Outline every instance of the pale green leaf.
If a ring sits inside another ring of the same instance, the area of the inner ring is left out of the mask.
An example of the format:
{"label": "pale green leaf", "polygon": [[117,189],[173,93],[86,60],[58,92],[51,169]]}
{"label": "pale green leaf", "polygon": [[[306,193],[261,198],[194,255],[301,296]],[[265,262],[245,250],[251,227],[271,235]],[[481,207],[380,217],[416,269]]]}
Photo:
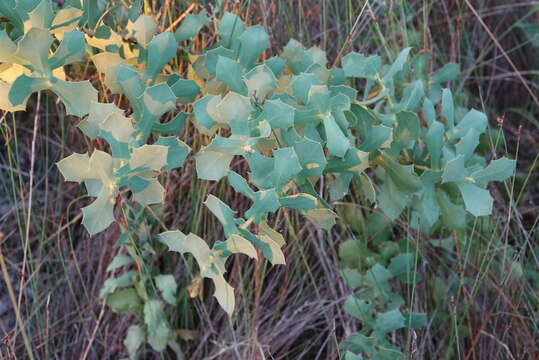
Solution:
{"label": "pale green leaf", "polygon": [[386,148],[390,145],[393,140],[393,128],[383,125],[376,125],[369,128],[366,135],[362,137],[362,142],[358,149],[365,152],[370,152],[375,150],[379,148]]}
{"label": "pale green leaf", "polygon": [[178,252],[182,254],[187,253],[191,253],[195,258],[199,264],[207,264],[209,261],[210,253],[210,249],[205,241],[197,237],[189,237],[177,230],[175,231],[167,231],[158,235],[160,241],[167,245],[171,251]]}
{"label": "pale green leaf", "polygon": [[233,92],[228,92],[225,96],[219,103],[216,107],[218,114],[218,121],[224,123],[228,124],[232,127],[236,123],[240,123],[247,122],[250,113],[253,109],[249,98],[238,94]]}
{"label": "pale green leaf", "polygon": [[429,152],[431,167],[436,170],[440,169],[442,163],[440,163],[443,145],[444,129],[444,125],[434,119],[433,121],[429,126],[428,133],[427,131],[425,142],[427,146]]}
{"label": "pale green leaf", "polygon": [[[150,134],[152,128],[157,120],[165,113],[176,108],[176,97],[167,83],[161,83],[151,87],[145,88],[141,95],[133,94],[129,99],[133,105],[135,115],[135,119],[139,121],[137,140],[144,142]],[[122,88],[125,93],[125,83],[121,83]],[[133,78],[132,80],[137,82],[141,79]]]}
{"label": "pale green leaf", "polygon": [[60,43],[53,56],[49,59],[50,63],[50,67],[54,69],[63,66],[71,64],[76,62],[80,62],[83,58],[86,47],[84,36],[80,31],[73,30],[63,34],[63,39]]}
{"label": "pale green leaf", "polygon": [[270,58],[263,62],[273,73],[276,78],[280,78],[283,73],[285,69],[286,61],[281,58],[277,56],[275,56]]}
{"label": "pale green leaf", "polygon": [[167,160],[164,169],[171,170],[182,166],[187,156],[191,150],[189,146],[182,141],[173,136],[166,137],[160,137],[155,144],[165,146],[168,148],[167,153]]}
{"label": "pale green leaf", "polygon": [[258,238],[267,245],[269,246],[269,251],[270,249],[271,257],[267,259],[272,263],[272,265],[284,264],[286,263],[284,255],[281,249],[281,246],[270,237],[266,235],[259,235]]}
{"label": "pale green leaf", "polygon": [[294,149],[302,166],[302,170],[299,175],[304,178],[311,177],[317,177],[321,176],[327,163],[321,144],[306,137],[294,144]]}
{"label": "pale green leaf", "polygon": [[380,56],[374,55],[366,57],[362,54],[354,52],[352,52],[342,58],[342,66],[346,76],[349,77],[367,78],[373,80],[374,80],[376,75],[379,73],[381,66],[381,60]]}
{"label": "pale green leaf", "polygon": [[67,114],[81,117],[89,113],[89,104],[93,101],[97,102],[98,96],[98,92],[89,81],[74,82],[61,80],[57,79],[55,83],[53,83],[51,90],[57,94],[65,105]]}
{"label": "pale green leaf", "polygon": [[82,154],[74,153],[69,156],[63,159],[57,163],[57,167],[63,176],[66,181],[71,181],[80,182],[88,178],[90,169],[89,157],[87,153]]}
{"label": "pale green leaf", "polygon": [[378,201],[380,209],[392,220],[396,219],[410,202],[410,198],[408,192],[401,191],[401,187],[394,182],[393,177],[387,177],[384,182],[382,186],[378,195]]}
{"label": "pale green leaf", "polygon": [[130,119],[122,115],[123,112],[112,112],[99,124],[100,130],[110,132],[114,139],[120,142],[129,142],[131,135],[136,131]]}
{"label": "pale green leaf", "polygon": [[144,331],[140,326],[136,325],[131,325],[128,329],[126,337],[123,342],[124,346],[127,348],[129,355],[129,360],[133,360],[137,359],[137,352],[140,347],[145,341],[145,335]]}
{"label": "pale green leaf", "polygon": [[33,10],[28,13],[28,20],[25,24],[25,30],[29,30],[27,29],[30,28],[49,29],[53,20],[54,14],[51,1],[47,0],[41,0]]}
{"label": "pale green leaf", "polygon": [[465,159],[463,155],[459,155],[445,164],[444,170],[442,176],[442,182],[446,183],[447,182],[461,182],[465,181],[465,177],[468,175],[465,166]]}
{"label": "pale green leaf", "polygon": [[114,312],[125,313],[131,310],[138,308],[141,304],[141,300],[134,288],[129,288],[125,289],[119,290],[108,296],[107,295],[106,303]]}
{"label": "pale green leaf", "polygon": [[177,42],[174,36],[171,32],[164,32],[153,37],[147,47],[148,58],[147,63],[147,67],[145,73],[145,77],[148,79],[155,79],[156,76],[169,61],[176,56],[177,46]]}
{"label": "pale green leaf", "polygon": [[339,174],[335,174],[335,178],[330,182],[329,187],[330,197],[331,201],[337,201],[342,199],[348,194],[351,181],[354,175],[353,173],[341,173]]}
{"label": "pale green leaf", "polygon": [[210,21],[205,10],[201,10],[197,15],[191,14],[187,15],[178,28],[175,33],[176,40],[179,42],[192,38],[196,36],[200,30],[202,26]]}
{"label": "pale green leaf", "polygon": [[359,320],[364,324],[371,327],[374,326],[374,322],[375,320],[373,316],[375,309],[374,305],[364,300],[352,295],[346,299],[344,306],[344,311],[353,316]]}
{"label": "pale green leaf", "polygon": [[[225,57],[234,60],[236,59],[235,53],[232,51],[221,46],[212,49],[207,51],[203,59],[204,61],[203,68],[199,66],[199,70],[196,71],[203,77],[205,72],[209,75],[216,75],[216,69],[218,61],[220,57]],[[196,62],[193,66],[197,66]]]}
{"label": "pale green leaf", "polygon": [[468,112],[456,126],[449,140],[451,140],[463,137],[467,133],[469,129],[473,129],[479,133],[484,133],[488,124],[488,120],[485,114],[479,111],[473,109]]}
{"label": "pale green leaf", "polygon": [[283,236],[278,232],[270,227],[269,226],[265,221],[261,221],[258,225],[260,235],[264,235],[272,239],[273,243],[274,242],[280,247],[284,246],[286,243]]}
{"label": "pale green leaf", "polygon": [[51,25],[51,33],[55,34],[56,37],[61,39],[64,33],[75,29],[83,14],[83,10],[72,7],[67,7],[62,9],[59,9],[54,18]]}
{"label": "pale green leaf", "polygon": [[418,177],[414,173],[412,165],[402,165],[398,163],[394,160],[387,156],[384,155],[380,158],[377,159],[380,160],[380,165],[384,168],[391,179],[400,191],[408,193],[413,193],[417,191],[421,188],[421,182]]}
{"label": "pale green leaf", "polygon": [[5,30],[0,30],[0,62],[4,62],[7,63],[16,61],[15,54],[17,50],[17,46],[11,39],[8,35]]}
{"label": "pale green leaf", "polygon": [[318,205],[318,200],[314,196],[304,193],[292,195],[291,196],[281,197],[279,200],[282,206],[290,208],[301,211],[306,211],[314,209]]}
{"label": "pale green leaf", "polygon": [[185,104],[193,102],[199,93],[200,92],[200,88],[195,81],[191,80],[184,79],[178,78],[178,80],[172,84],[170,84],[172,92],[176,95],[178,102]]}
{"label": "pale green leaf", "polygon": [[156,33],[157,31],[157,24],[154,19],[147,15],[143,14],[144,15],[139,16],[137,20],[132,24],[128,24],[127,29],[133,32],[134,36],[138,43],[144,47],[148,45]]}
{"label": "pale green leaf", "polygon": [[395,276],[399,276],[409,274],[412,276],[412,272],[414,268],[414,253],[401,253],[396,256],[392,258],[390,263],[387,269]]}
{"label": "pale green leaf", "polygon": [[453,80],[457,78],[460,72],[460,65],[455,63],[447,63],[440,69],[432,75],[431,80],[432,83],[441,83]]}
{"label": "pale green leaf", "polygon": [[470,129],[455,145],[456,152],[458,155],[462,155],[467,162],[474,154],[474,152],[478,145],[479,145],[480,139],[479,140],[480,134],[473,129]]}
{"label": "pale green leaf", "polygon": [[247,211],[245,213],[246,218],[254,217],[254,223],[258,223],[262,220],[266,218],[268,212],[272,213],[278,210],[281,204],[280,205],[279,199],[274,189],[270,189],[268,190],[262,190],[255,193],[254,194],[252,199],[254,203],[252,207]]}
{"label": "pale green leaf", "polygon": [[84,134],[92,139],[96,139],[98,137],[100,129],[100,125],[110,114],[114,113],[123,116],[124,114],[123,110],[119,109],[115,104],[111,103],[100,103],[96,101],[89,101],[89,115],[84,119],[77,125],[83,132]]}
{"label": "pale green leaf", "polygon": [[410,111],[401,111],[396,114],[397,126],[394,132],[394,140],[399,146],[403,147],[407,145],[414,140],[418,139],[420,132],[420,125],[418,116],[414,113]]}
{"label": "pale green leaf", "polygon": [[239,55],[240,62],[245,66],[247,66],[253,63],[258,59],[262,52],[266,50],[269,46],[269,37],[264,28],[259,25],[257,25],[246,28],[243,32],[238,38],[241,44]]}
{"label": "pale green leaf", "polygon": [[217,104],[220,100],[220,96],[207,95],[197,100],[193,105],[193,112],[195,116],[195,121],[197,126],[199,130],[205,134],[211,133],[218,123],[214,118],[210,115],[209,108],[210,101],[217,101]]}
{"label": "pale green leaf", "polygon": [[144,206],[159,203],[163,203],[164,199],[164,194],[165,190],[161,184],[155,179],[151,179],[149,183],[142,191],[134,192],[133,195],[133,200]]}
{"label": "pale green leaf", "polygon": [[327,145],[330,154],[335,156],[342,157],[346,154],[347,151],[350,147],[350,143],[348,139],[337,124],[333,116],[330,114],[324,118],[323,123],[326,135],[327,141]]}
{"label": "pale green leaf", "polygon": [[376,317],[375,331],[380,337],[388,333],[404,327],[405,327],[405,319],[401,313],[398,309],[394,309],[380,314]]}
{"label": "pale green leaf", "polygon": [[361,182],[361,187],[366,197],[371,203],[375,203],[376,201],[376,190],[375,192],[374,186],[370,178],[365,174],[359,174],[360,184]]}
{"label": "pale green leaf", "polygon": [[163,275],[161,274],[154,277],[155,283],[157,287],[161,292],[163,299],[170,304],[173,305],[176,303],[176,297],[177,285],[173,275]]}
{"label": "pale green leaf", "polygon": [[463,229],[466,225],[466,218],[464,214],[466,212],[462,206],[452,203],[448,195],[442,190],[438,190],[436,193],[436,198],[440,208],[442,214],[442,218],[446,226],[450,229]]}
{"label": "pale green leaf", "polygon": [[221,42],[224,47],[231,49],[235,51],[239,49],[240,45],[239,36],[243,33],[245,28],[243,22],[240,17],[236,15],[229,12],[226,12],[219,22],[218,31],[221,38]]}
{"label": "pale green leaf", "polygon": [[209,210],[214,214],[222,225],[224,229],[225,235],[227,237],[232,234],[237,233],[237,230],[234,216],[235,212],[229,207],[219,199],[213,195],[209,195],[204,203]]}
{"label": "pale green leaf", "polygon": [[112,271],[124,266],[133,264],[134,260],[129,256],[124,254],[119,254],[114,257],[112,261],[108,266],[106,270],[107,272]]}
{"label": "pale green leaf", "polygon": [[302,73],[301,75],[295,76],[291,84],[294,95],[298,98],[305,104],[308,102],[308,97],[309,91],[312,86],[321,85],[320,81],[317,77],[312,74]]}
{"label": "pale green leaf", "polygon": [[399,72],[403,69],[404,65],[408,59],[408,56],[411,50],[411,47],[407,47],[401,51],[394,62],[389,68],[389,70],[385,73],[383,78],[384,82],[386,82],[391,79]]}
{"label": "pale green leaf", "polygon": [[141,146],[134,149],[131,155],[131,158],[129,162],[131,169],[147,169],[157,171],[164,167],[167,163],[168,147],[161,145],[150,145],[146,144]]}
{"label": "pale green leaf", "polygon": [[273,183],[277,186],[281,186],[284,185],[296,176],[302,169],[297,156],[293,148],[291,147],[277,149],[273,152],[275,161],[274,162],[274,170],[273,175],[275,182]]}
{"label": "pale green leaf", "polygon": [[[323,85],[312,85],[309,89],[307,96],[307,105],[310,109],[314,109],[321,114],[328,114],[332,109],[332,105],[336,108],[341,106],[339,105],[332,104],[331,100],[331,94],[327,86]],[[349,105],[347,96],[343,96],[343,97]],[[337,99],[340,96],[336,96]]]}
{"label": "pale green leaf", "polygon": [[124,64],[124,60],[117,53],[103,52],[92,56],[91,59],[97,70],[105,75],[104,84],[109,88],[112,93],[117,94],[121,92],[121,87],[117,80],[117,72],[120,65]]}
{"label": "pale green leaf", "polygon": [[294,125],[294,117],[295,111],[293,107],[283,102],[279,99],[275,100],[268,100],[264,103],[263,118],[269,122],[272,128],[288,129]]}
{"label": "pale green leaf", "polygon": [[114,201],[114,197],[110,195],[108,189],[103,188],[95,201],[88,206],[82,208],[83,216],[82,224],[83,224],[91,236],[102,231],[109,227],[110,224],[115,221],[113,213]]}
{"label": "pale green leaf", "polygon": [[212,180],[217,181],[226,175],[229,170],[230,163],[234,156],[225,153],[212,151],[203,149],[197,153],[195,157],[196,163],[197,178],[205,180]]}
{"label": "pale green leaf", "polygon": [[257,259],[257,255],[256,250],[252,244],[248,240],[243,237],[236,234],[231,234],[228,238],[224,243],[224,248],[229,252],[234,253],[232,254],[239,253],[244,254],[250,257],[250,258]]}
{"label": "pale green leaf", "polygon": [[9,89],[8,98],[10,105],[16,107],[20,109],[22,104],[26,104],[29,97],[33,92],[49,89],[52,84],[44,78],[34,78],[23,74],[16,79]]}
{"label": "pale green leaf", "polygon": [[46,29],[32,28],[26,33],[18,43],[17,51],[16,51],[15,56],[24,61],[21,65],[31,64],[34,70],[44,75],[49,75],[51,70],[49,64],[48,54],[53,41],[53,38]]}
{"label": "pale green leaf", "polygon": [[235,302],[234,291],[233,287],[228,284],[222,275],[212,278],[215,286],[215,290],[214,295],[220,305],[230,317],[232,314],[235,306]]}
{"label": "pale green leaf", "polygon": [[443,89],[442,94],[441,115],[445,118],[446,125],[449,129],[453,129],[455,121],[454,116],[454,102],[453,98],[452,93],[449,89]]}
{"label": "pale green leaf", "polygon": [[103,286],[100,291],[99,297],[105,299],[109,295],[115,292],[119,288],[127,287],[133,284],[133,281],[136,276],[136,271],[128,271],[115,278],[109,278],[104,282]]}
{"label": "pale green leaf", "polygon": [[251,199],[255,196],[255,192],[250,188],[247,182],[243,177],[236,173],[232,171],[229,171],[227,175],[228,180],[230,184],[234,189],[235,191],[240,193],[246,196]]}
{"label": "pale green leaf", "polygon": [[277,80],[272,72],[266,65],[262,64],[255,67],[244,76],[243,80],[247,88],[247,94],[253,97],[259,101],[263,101],[268,95],[272,91],[277,87]]}
{"label": "pale green leaf", "polygon": [[146,302],[144,306],[144,321],[147,326],[147,331],[148,341],[154,350],[159,351],[163,351],[166,347],[171,335],[171,331],[168,324],[165,313],[163,312],[161,304],[158,300],[153,299]]}
{"label": "pale green leaf", "polygon": [[219,56],[216,67],[216,76],[217,80],[222,82],[227,85],[230,90],[242,95],[246,96],[248,92],[247,88],[245,84],[242,80],[243,71],[242,70],[242,65],[238,62],[223,56]]}
{"label": "pale green leaf", "polygon": [[514,174],[516,166],[516,161],[512,160],[502,157],[502,158],[491,161],[489,165],[485,168],[474,172],[471,174],[471,178],[473,178],[478,185],[482,186],[486,184],[491,181],[503,181],[505,180]]}
{"label": "pale green leaf", "polygon": [[434,105],[430,99],[426,98],[425,98],[423,103],[422,112],[423,110],[423,115],[429,126],[436,120],[436,112],[434,106]]}
{"label": "pale green leaf", "polygon": [[469,183],[462,182],[457,184],[463,198],[466,209],[470,213],[475,216],[481,216],[490,215],[492,212],[493,200],[488,190],[479,187],[473,184]]}
{"label": "pale green leaf", "polygon": [[419,80],[416,80],[406,87],[405,87],[403,91],[403,95],[400,102],[399,101],[398,107],[402,110],[417,111],[424,97],[424,88],[423,81]]}
{"label": "pale green leaf", "polygon": [[304,213],[304,214],[314,225],[318,227],[329,231],[335,225],[337,216],[331,209],[325,208],[318,208],[316,209],[310,210]]}

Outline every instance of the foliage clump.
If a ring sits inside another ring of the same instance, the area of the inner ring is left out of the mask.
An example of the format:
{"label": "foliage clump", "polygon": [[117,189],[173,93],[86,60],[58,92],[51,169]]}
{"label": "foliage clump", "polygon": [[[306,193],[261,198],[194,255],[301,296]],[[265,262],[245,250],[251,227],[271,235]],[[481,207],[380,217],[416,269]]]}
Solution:
{"label": "foliage clump", "polygon": [[[273,264],[285,264],[283,236],[268,224],[270,216],[283,208],[297,210],[316,226],[330,231],[337,219],[330,203],[347,196],[351,182],[357,182],[366,198],[389,219],[397,219],[406,209],[410,211],[414,228],[428,234],[442,227],[450,229],[464,228],[468,217],[490,215],[493,201],[486,187],[490,181],[503,181],[514,172],[515,161],[503,158],[487,162],[475,151],[489,123],[483,112],[455,107],[451,91],[443,86],[458,75],[458,66],[450,63],[429,79],[425,74],[423,54],[410,58],[411,48],[403,49],[392,63],[385,65],[379,55],[368,56],[353,52],[343,57],[341,67],[329,67],[325,52],[317,47],[307,48],[292,39],[279,55],[267,57],[270,38],[261,25],[246,26],[238,16],[227,12],[216,24],[218,39],[213,45],[195,53],[191,41],[210,19],[205,12],[187,16],[176,32],[159,32],[156,22],[148,15],[139,15],[139,3],[126,10],[125,32],[118,33],[104,23],[107,16],[95,16],[103,9],[89,1],[56,10],[50,0],[35,0],[33,7],[9,2],[0,4],[0,14],[10,20],[0,32],[1,108],[7,111],[24,110],[28,97],[35,91],[50,90],[59,96],[68,113],[82,118],[77,127],[90,139],[104,139],[108,149],[67,156],[57,164],[66,181],[83,182],[88,195],[96,199],[83,209],[83,224],[91,235],[118,223],[123,232],[118,243],[126,247],[128,255],[117,255],[107,270],[111,271],[136,264],[138,268],[108,279],[100,294],[115,311],[135,313],[142,324],[130,327],[125,343],[132,358],[145,340],[158,352],[177,345],[163,309],[165,303],[176,304],[177,283],[172,275],[145,271],[145,254],[137,252],[133,244],[140,236],[135,210],[163,203],[166,195],[159,174],[181,168],[192,149],[179,138],[187,121],[192,121],[200,134],[208,135],[211,140],[194,154],[198,179],[224,182],[251,201],[251,206],[242,217],[216,196],[209,195],[204,204],[223,225],[224,238],[211,247],[197,235],[176,230],[166,231],[147,243],[146,253],[165,246],[173,252],[193,254],[202,277],[213,280],[216,299],[229,315],[235,310],[234,290],[225,279],[227,257],[239,252],[257,260],[260,254]],[[363,289],[346,301],[345,309],[363,323],[362,333],[354,334],[343,344],[352,360],[359,353],[371,358],[387,358],[399,352],[388,342],[387,334],[402,327],[420,327],[426,320],[425,314],[400,311],[405,301],[391,290],[390,280],[417,281],[412,275],[417,255],[399,249],[380,262],[362,268],[353,263],[343,272],[351,287]],[[87,81],[66,81],[64,67],[89,59],[104,78],[104,87],[113,94],[123,95],[129,101],[130,116],[115,104],[98,102],[98,91]],[[250,168],[247,177],[229,169],[236,157],[244,159]],[[179,104],[192,105],[192,113],[179,112],[170,122],[161,123],[162,116],[176,110]],[[172,63],[179,51],[190,59],[187,75]],[[114,211],[119,199],[132,205],[133,210],[119,220]]]}

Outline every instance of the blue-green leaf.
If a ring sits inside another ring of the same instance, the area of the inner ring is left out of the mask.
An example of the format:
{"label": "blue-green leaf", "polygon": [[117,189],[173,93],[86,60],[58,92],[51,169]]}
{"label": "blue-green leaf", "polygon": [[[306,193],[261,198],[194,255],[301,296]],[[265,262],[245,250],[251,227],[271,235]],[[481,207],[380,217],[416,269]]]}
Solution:
{"label": "blue-green leaf", "polygon": [[502,157],[502,158],[491,161],[489,165],[485,168],[474,172],[470,175],[475,181],[479,186],[483,186],[492,181],[504,181],[515,173],[516,161],[512,160]]}
{"label": "blue-green leaf", "polygon": [[245,67],[255,62],[264,50],[265,51],[269,46],[269,37],[267,33],[261,25],[257,25],[246,28],[238,38],[241,44],[239,51],[239,60]]}
{"label": "blue-green leaf", "polygon": [[365,78],[369,79],[374,80],[376,76],[380,71],[381,65],[381,59],[379,55],[374,55],[367,57],[359,53],[353,52],[343,57],[342,62],[343,69],[346,76],[349,77]]}
{"label": "blue-green leaf", "polygon": [[148,46],[148,51],[147,67],[145,73],[145,78],[155,80],[156,76],[169,61],[176,56],[177,46],[177,42],[174,36],[171,32],[165,32],[154,36]]}
{"label": "blue-green leaf", "polygon": [[210,21],[205,10],[203,10],[195,15],[191,14],[187,15],[178,28],[175,33],[176,40],[179,42],[195,37],[198,33],[203,25],[204,25]]}
{"label": "blue-green leaf", "polygon": [[479,216],[490,215],[492,212],[493,200],[488,190],[479,187],[471,183],[463,182],[457,184],[463,198],[466,209],[468,211],[475,216]]}

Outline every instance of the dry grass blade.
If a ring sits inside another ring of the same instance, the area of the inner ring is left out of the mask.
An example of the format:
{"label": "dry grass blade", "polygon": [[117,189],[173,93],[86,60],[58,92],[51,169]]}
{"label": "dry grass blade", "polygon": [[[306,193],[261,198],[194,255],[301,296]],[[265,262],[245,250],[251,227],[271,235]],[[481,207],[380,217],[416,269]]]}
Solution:
{"label": "dry grass blade", "polygon": [[464,0],[469,8],[480,23],[481,25],[495,44],[511,67],[536,104],[536,106],[539,106],[539,100],[534,93],[527,82],[524,78],[521,73],[507,53],[501,45],[495,36],[490,29],[485,23],[477,11],[470,2],[469,0]]}

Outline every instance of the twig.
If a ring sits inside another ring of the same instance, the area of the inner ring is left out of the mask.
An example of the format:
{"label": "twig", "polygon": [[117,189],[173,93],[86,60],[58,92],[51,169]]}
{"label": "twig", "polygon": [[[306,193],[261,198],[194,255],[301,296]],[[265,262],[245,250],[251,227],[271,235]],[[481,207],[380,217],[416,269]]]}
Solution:
{"label": "twig", "polygon": [[103,301],[100,313],[93,331],[90,339],[82,357],[81,360],[86,360],[88,356],[90,350],[94,341],[102,319],[104,314],[105,306],[106,302],[104,301]]}
{"label": "twig", "polygon": [[173,23],[164,31],[167,32],[172,31],[173,28],[180,22],[196,7],[196,3],[192,3]]}
{"label": "twig", "polygon": [[78,214],[71,220],[60,228],[53,234],[48,237],[47,241],[51,241],[50,240],[58,235],[64,230],[71,225],[78,221],[82,216],[83,215],[81,211],[79,214]]}

